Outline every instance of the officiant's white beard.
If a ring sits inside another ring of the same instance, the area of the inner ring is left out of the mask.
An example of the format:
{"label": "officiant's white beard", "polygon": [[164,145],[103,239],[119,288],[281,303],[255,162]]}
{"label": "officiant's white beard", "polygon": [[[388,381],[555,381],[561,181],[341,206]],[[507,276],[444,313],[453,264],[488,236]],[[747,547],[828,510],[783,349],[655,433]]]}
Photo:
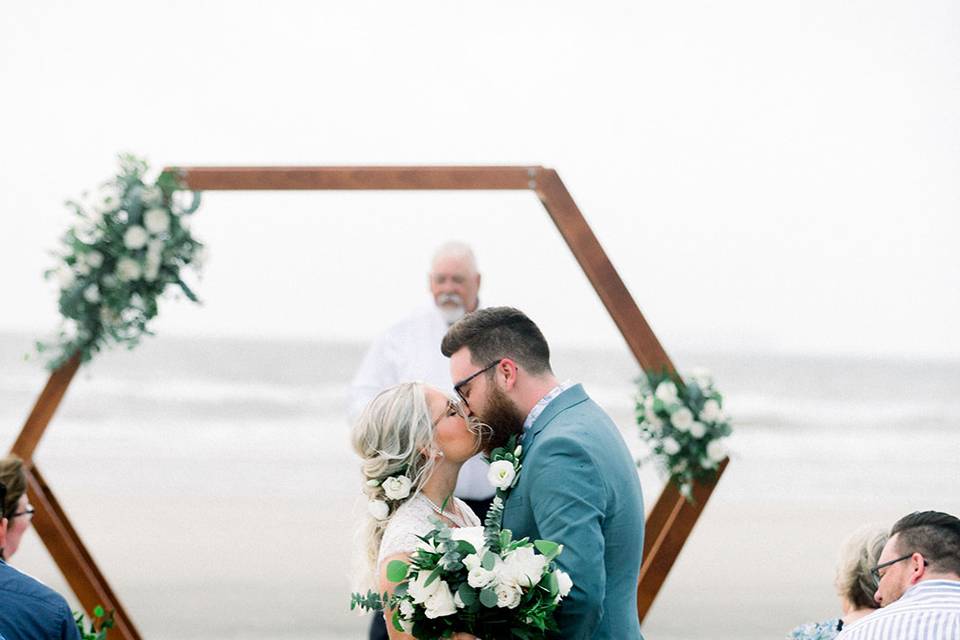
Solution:
{"label": "officiant's white beard", "polygon": [[463,300],[458,294],[441,294],[437,297],[436,304],[442,316],[448,325],[452,325],[466,314],[466,308]]}

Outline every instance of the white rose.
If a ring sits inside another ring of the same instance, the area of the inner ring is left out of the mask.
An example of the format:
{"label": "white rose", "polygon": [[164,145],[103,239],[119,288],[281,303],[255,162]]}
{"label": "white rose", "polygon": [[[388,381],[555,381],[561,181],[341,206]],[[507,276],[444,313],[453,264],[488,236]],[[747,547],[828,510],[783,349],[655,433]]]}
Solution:
{"label": "white rose", "polygon": [[90,267],[95,269],[101,267],[103,263],[103,254],[98,251],[94,250],[87,253],[83,256],[85,263]]}
{"label": "white rose", "polygon": [[573,582],[569,575],[561,569],[556,569],[555,574],[557,579],[559,592],[559,597],[566,597],[572,588]]}
{"label": "white rose", "polygon": [[425,603],[438,589],[443,582],[435,579],[428,587],[426,582],[431,572],[425,570],[419,572],[416,578],[408,582],[408,593],[414,603],[419,604]]}
{"label": "white rose", "polygon": [[465,541],[471,544],[475,550],[475,554],[470,555],[483,556],[485,543],[484,534],[484,528],[480,526],[467,527],[455,528],[451,530],[452,539]]}
{"label": "white rose", "polygon": [[680,446],[676,440],[671,437],[668,437],[663,440],[662,447],[663,451],[668,455],[674,455],[680,451]]}
{"label": "white rose", "polygon": [[719,404],[715,399],[710,399],[705,402],[700,414],[700,419],[706,422],[720,422],[723,418],[723,414]]}
{"label": "white rose", "polygon": [[128,257],[124,257],[117,261],[116,274],[121,281],[127,282],[139,279],[141,275],[141,268],[138,262]]}
{"label": "white rose", "polygon": [[387,518],[389,514],[389,507],[383,500],[371,500],[368,504],[368,513],[374,518],[378,520],[383,520]]}
{"label": "white rose", "polygon": [[703,437],[706,433],[706,428],[704,424],[695,420],[691,425],[689,430],[692,436],[698,439]]}
{"label": "white rose", "polygon": [[453,595],[448,585],[445,581],[435,580],[438,586],[434,592],[425,602],[425,616],[432,619],[451,615],[456,613],[456,606],[454,602]]}
{"label": "white rose", "polygon": [[707,445],[706,449],[707,455],[712,462],[719,463],[727,456],[726,447],[718,440],[713,440]]}
{"label": "white rose", "polygon": [[91,284],[84,290],[83,295],[84,298],[88,303],[95,304],[100,301],[100,292],[98,286],[95,284]]}
{"label": "white rose", "polygon": [[146,211],[144,215],[144,223],[148,231],[153,234],[159,234],[168,230],[170,225],[170,218],[168,213],[164,209],[158,208],[153,208]]}
{"label": "white rose", "polygon": [[106,274],[101,279],[101,283],[103,288],[113,288],[118,284],[118,280],[116,276],[111,274]]}
{"label": "white rose", "polygon": [[515,469],[512,462],[505,460],[499,460],[491,464],[488,471],[488,479],[489,483],[498,489],[506,490],[511,486],[516,476]]}
{"label": "white rose", "polygon": [[496,572],[486,570],[479,566],[469,570],[467,581],[470,587],[481,589],[494,582],[496,578]]}
{"label": "white rose", "polygon": [[546,556],[536,554],[532,546],[528,547],[521,547],[509,553],[504,559],[502,567],[497,568],[498,576],[501,583],[520,588],[530,587],[539,582],[547,563]]}
{"label": "white rose", "polygon": [[513,587],[506,584],[499,584],[495,589],[497,596],[497,607],[513,609],[519,605],[522,595],[521,590],[517,587]]}
{"label": "white rose", "polygon": [[126,248],[130,250],[136,250],[145,246],[149,237],[146,230],[142,227],[138,225],[132,225],[124,234],[123,241]]}
{"label": "white rose", "polygon": [[393,476],[384,480],[382,486],[387,497],[392,500],[401,500],[406,498],[410,495],[411,489],[411,480],[406,476]]}
{"label": "white rose", "polygon": [[91,270],[89,266],[85,262],[81,261],[75,264],[75,269],[77,273],[82,276],[90,275],[89,274]]}
{"label": "white rose", "polygon": [[675,428],[682,432],[685,432],[689,430],[694,421],[693,413],[687,407],[680,407],[671,414],[671,422]]}
{"label": "white rose", "polygon": [[72,269],[62,265],[56,272],[56,277],[58,284],[61,289],[67,289],[73,285],[75,281],[75,275]]}
{"label": "white rose", "polygon": [[671,404],[677,402],[678,393],[676,385],[671,381],[667,380],[660,383],[657,388],[655,394],[658,399],[667,404]]}
{"label": "white rose", "polygon": [[399,606],[399,611],[402,617],[409,619],[412,618],[415,612],[415,609],[412,603],[408,600],[402,600]]}
{"label": "white rose", "polygon": [[462,562],[467,569],[469,571],[481,566],[482,560],[479,554],[475,553],[466,555],[462,560]]}
{"label": "white rose", "polygon": [[141,197],[145,204],[151,206],[159,204],[162,199],[162,192],[160,188],[155,186],[144,186],[141,192]]}

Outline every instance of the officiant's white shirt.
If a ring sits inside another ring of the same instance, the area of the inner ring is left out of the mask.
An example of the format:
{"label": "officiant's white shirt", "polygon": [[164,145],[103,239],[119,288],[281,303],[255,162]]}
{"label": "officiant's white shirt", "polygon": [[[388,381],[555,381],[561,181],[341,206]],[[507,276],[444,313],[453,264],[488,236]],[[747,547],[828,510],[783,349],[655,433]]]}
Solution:
{"label": "officiant's white shirt", "polygon": [[[436,306],[432,301],[391,327],[372,344],[351,384],[349,397],[348,412],[351,423],[357,419],[365,406],[381,391],[401,382],[421,381],[436,387],[449,395],[453,394],[453,384],[450,378],[449,360],[440,353],[440,344],[449,327]],[[461,469],[455,491],[457,498],[473,500],[487,499],[493,496],[494,489],[487,479],[488,466],[481,456],[477,455],[466,462]]]}

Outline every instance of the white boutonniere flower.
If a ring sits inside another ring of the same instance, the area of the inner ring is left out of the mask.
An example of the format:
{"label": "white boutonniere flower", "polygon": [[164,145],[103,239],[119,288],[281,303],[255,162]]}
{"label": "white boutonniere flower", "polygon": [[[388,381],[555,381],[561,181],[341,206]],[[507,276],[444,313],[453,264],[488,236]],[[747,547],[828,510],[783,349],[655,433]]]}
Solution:
{"label": "white boutonniere flower", "polygon": [[491,463],[488,472],[488,481],[497,489],[505,490],[511,487],[516,475],[516,471],[513,462],[506,460],[501,460]]}

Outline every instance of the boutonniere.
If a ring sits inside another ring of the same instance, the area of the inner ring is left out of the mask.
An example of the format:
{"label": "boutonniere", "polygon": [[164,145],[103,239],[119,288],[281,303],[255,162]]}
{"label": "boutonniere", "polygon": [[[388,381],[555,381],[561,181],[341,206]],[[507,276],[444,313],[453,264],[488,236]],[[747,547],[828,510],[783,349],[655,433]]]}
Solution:
{"label": "boutonniere", "polygon": [[498,548],[501,534],[504,503],[510,492],[517,485],[522,467],[523,446],[517,445],[517,436],[511,436],[506,445],[493,450],[488,458],[490,465],[488,472],[488,481],[497,489],[484,522],[484,531],[488,544],[494,548]]}

